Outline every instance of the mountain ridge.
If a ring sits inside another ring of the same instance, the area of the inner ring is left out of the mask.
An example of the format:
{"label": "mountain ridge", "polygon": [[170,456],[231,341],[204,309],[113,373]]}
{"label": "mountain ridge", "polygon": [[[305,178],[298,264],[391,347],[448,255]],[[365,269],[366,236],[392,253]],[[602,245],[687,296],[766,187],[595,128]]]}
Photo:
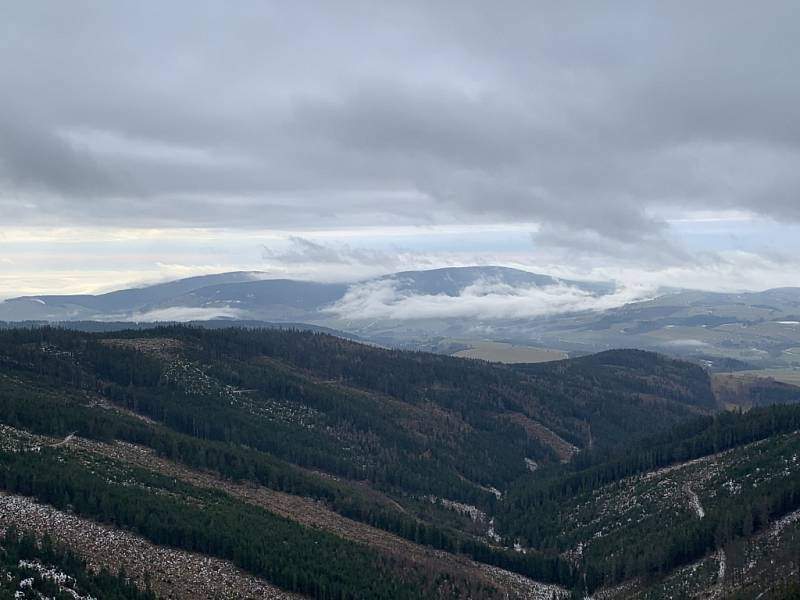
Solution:
{"label": "mountain ridge", "polygon": [[779,288],[757,292],[732,293],[673,290],[650,299],[628,301],[625,295],[617,297],[613,282],[578,282],[506,267],[482,266],[406,271],[351,283],[331,283],[269,278],[266,273],[244,271],[197,277],[92,296],[41,295],[21,297],[0,302],[0,320],[10,322],[130,321],[135,322],[194,322],[219,319],[237,322],[295,323],[335,331],[386,346],[472,355],[472,349],[486,342],[507,344],[496,352],[490,345],[474,354],[492,360],[514,360],[514,345],[521,347],[519,355],[547,359],[624,347],[645,349],[699,362],[718,372],[769,369],[785,370],[787,381],[800,378],[800,288]]}
{"label": "mountain ridge", "polygon": [[140,287],[123,289],[96,295],[52,295],[44,294],[15,297],[0,302],[0,320],[11,321],[38,320],[92,320],[124,317],[126,312],[129,321],[141,318],[151,311],[167,308],[221,307],[234,308],[245,304],[249,309],[267,307],[271,304],[293,310],[293,314],[283,313],[287,318],[316,311],[341,299],[349,286],[372,282],[395,281],[404,292],[454,295],[475,282],[485,280],[501,282],[512,287],[523,286],[545,286],[563,284],[599,291],[610,289],[613,284],[586,283],[562,279],[512,268],[494,267],[451,267],[421,271],[406,271],[348,283],[332,283],[268,277],[266,272],[240,271],[203,276],[198,276]]}

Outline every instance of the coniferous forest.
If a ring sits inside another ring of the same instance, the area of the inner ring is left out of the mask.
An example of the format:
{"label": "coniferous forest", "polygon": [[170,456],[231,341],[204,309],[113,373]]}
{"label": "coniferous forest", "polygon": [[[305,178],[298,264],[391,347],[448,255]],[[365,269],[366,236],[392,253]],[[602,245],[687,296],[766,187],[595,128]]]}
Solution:
{"label": "coniferous forest", "polygon": [[[530,579],[556,594],[583,594],[627,582],[663,582],[681,568],[742,546],[800,508],[800,476],[788,458],[800,453],[800,407],[780,405],[733,412],[719,410],[707,372],[697,366],[641,351],[617,351],[547,364],[506,366],[429,354],[377,349],[320,333],[169,326],[142,331],[85,333],[54,328],[9,329],[0,332],[0,422],[5,426],[0,454],[0,486],[8,494],[34,499],[59,511],[135,534],[154,545],[207,555],[225,561],[284,590],[318,598],[507,597],[507,581],[487,576],[480,564]],[[267,490],[275,499],[310,501],[339,523],[352,523],[440,558],[420,560],[381,546],[378,550],[344,530],[304,523],[302,518],[224,489],[225,483]],[[155,592],[106,573],[94,575],[76,559],[26,536],[20,546],[43,554],[49,563],[68,566],[84,586],[107,586],[106,596]],[[114,448],[140,448],[181,473],[208,474],[220,487],[213,489],[190,480],[127,462]]]}

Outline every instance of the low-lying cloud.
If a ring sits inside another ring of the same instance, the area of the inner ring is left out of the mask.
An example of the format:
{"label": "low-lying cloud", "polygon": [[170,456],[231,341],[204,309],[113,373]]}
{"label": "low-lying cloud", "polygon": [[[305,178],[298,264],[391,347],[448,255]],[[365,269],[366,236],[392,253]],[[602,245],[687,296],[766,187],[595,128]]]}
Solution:
{"label": "low-lying cloud", "polygon": [[402,320],[429,319],[473,319],[483,321],[533,318],[564,313],[605,310],[652,297],[654,289],[630,286],[619,288],[612,293],[603,295],[594,294],[573,286],[565,284],[536,287],[514,287],[507,284],[488,281],[479,281],[464,288],[459,295],[452,296],[443,294],[417,294],[400,290],[396,279],[384,279],[351,286],[342,299],[329,308],[326,312],[348,320],[375,320],[379,319]]}
{"label": "low-lying cloud", "polygon": [[183,307],[177,306],[137,313],[130,316],[129,320],[136,322],[173,322],[202,321],[227,318],[234,319],[243,318],[242,310],[226,306],[224,307]]}

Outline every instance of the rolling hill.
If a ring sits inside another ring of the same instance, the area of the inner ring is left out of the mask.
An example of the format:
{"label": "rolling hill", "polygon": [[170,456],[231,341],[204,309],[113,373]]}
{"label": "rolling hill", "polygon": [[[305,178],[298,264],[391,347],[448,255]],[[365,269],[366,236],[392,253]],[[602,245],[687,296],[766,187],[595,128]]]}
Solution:
{"label": "rolling hill", "polygon": [[185,322],[222,321],[284,326],[288,324],[321,328],[391,347],[422,350],[512,362],[555,359],[567,354],[573,356],[622,347],[640,348],[699,362],[719,373],[769,369],[768,375],[792,383],[800,377],[800,288],[783,288],[754,293],[728,294],[697,291],[669,291],[647,300],[626,302],[612,283],[571,281],[504,267],[463,267],[403,272],[353,283],[322,283],[269,278],[265,273],[242,272],[198,277],[93,296],[34,296],[0,301],[0,322]]}

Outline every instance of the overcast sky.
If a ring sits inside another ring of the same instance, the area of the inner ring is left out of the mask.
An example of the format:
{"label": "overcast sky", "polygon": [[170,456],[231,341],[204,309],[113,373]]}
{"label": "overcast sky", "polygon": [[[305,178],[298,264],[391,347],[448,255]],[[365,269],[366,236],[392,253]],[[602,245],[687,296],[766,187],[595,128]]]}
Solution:
{"label": "overcast sky", "polygon": [[498,263],[558,274],[723,289],[800,285],[800,3],[796,1],[576,2],[202,2],[0,1],[0,297],[19,293],[94,291],[136,282],[222,270],[257,269],[297,277],[344,279],[400,269],[457,264]]}

